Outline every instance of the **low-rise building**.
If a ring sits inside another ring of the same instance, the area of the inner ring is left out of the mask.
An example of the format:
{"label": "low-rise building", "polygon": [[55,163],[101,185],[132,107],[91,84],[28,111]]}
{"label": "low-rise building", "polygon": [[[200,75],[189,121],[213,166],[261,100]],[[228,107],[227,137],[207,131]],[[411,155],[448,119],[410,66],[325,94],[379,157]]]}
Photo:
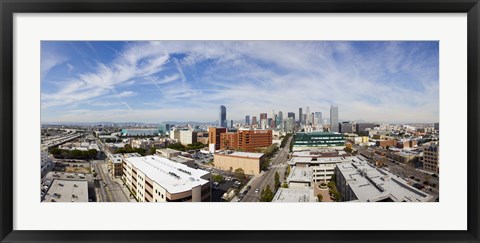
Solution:
{"label": "low-rise building", "polygon": [[87,181],[81,180],[54,180],[50,186],[48,190],[44,196],[42,201],[45,202],[88,202],[89,200]]}
{"label": "low-rise building", "polygon": [[334,148],[343,149],[345,145],[345,140],[343,135],[339,133],[327,132],[313,132],[307,133],[299,132],[294,135],[293,142],[293,150],[303,150],[311,148]]}
{"label": "low-rise building", "polygon": [[168,159],[181,155],[182,152],[180,151],[168,148],[164,149],[158,149],[156,150],[156,154],[166,158]]}
{"label": "low-rise building", "polygon": [[123,167],[122,169],[122,164],[123,156],[120,154],[108,154],[107,157],[107,164],[112,177],[121,177],[122,175]]}
{"label": "low-rise building", "polygon": [[279,188],[274,196],[274,197],[271,202],[318,202],[318,198],[314,195],[314,189],[312,188]]}
{"label": "low-rise building", "polygon": [[374,166],[365,161],[358,158],[356,158],[352,161],[338,164],[335,170],[336,182],[337,189],[341,195],[342,201],[378,202],[424,202],[432,200],[432,196],[411,186],[403,179],[383,169]]}
{"label": "low-rise building", "polygon": [[123,172],[122,179],[136,199],[141,202],[203,202],[211,200],[210,173],[203,170],[191,168],[183,164],[175,162],[165,158],[156,155],[154,156],[136,157],[124,158],[123,163]]}
{"label": "low-rise building", "polygon": [[339,163],[351,161],[355,156],[351,156],[346,153],[342,151],[331,150],[317,150],[295,151],[292,154],[291,158],[288,162],[289,165],[293,167],[294,166],[300,168],[308,168],[312,169],[313,173],[313,182],[326,183],[331,180],[331,179],[334,174],[335,166]]}
{"label": "low-rise building", "polygon": [[288,188],[311,188],[313,183],[313,169],[310,167],[299,167],[293,166],[291,169],[290,173],[286,179],[286,180],[288,184]]}
{"label": "low-rise building", "polygon": [[422,148],[423,154],[421,160],[423,163],[423,169],[427,171],[439,174],[439,146],[437,145],[431,145],[433,146],[429,146]]}
{"label": "low-rise building", "polygon": [[260,166],[264,159],[264,154],[262,153],[238,152],[228,151],[222,151],[214,154],[214,167],[223,170],[227,171],[231,169],[232,172],[239,168],[243,170],[245,174],[250,175],[256,175],[260,173]]}

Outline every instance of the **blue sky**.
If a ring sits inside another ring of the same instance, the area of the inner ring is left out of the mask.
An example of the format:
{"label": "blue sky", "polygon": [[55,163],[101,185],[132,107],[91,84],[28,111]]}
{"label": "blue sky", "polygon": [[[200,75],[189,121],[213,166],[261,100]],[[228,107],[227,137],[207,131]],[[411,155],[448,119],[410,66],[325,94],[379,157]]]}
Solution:
{"label": "blue sky", "polygon": [[227,106],[227,119],[240,120],[246,115],[257,116],[264,111],[271,115],[272,110],[298,113],[298,108],[309,106],[311,112],[320,111],[328,118],[330,104],[339,105],[339,120],[359,120],[383,122],[439,122],[439,47],[436,41],[420,42],[308,41],[82,41],[41,41],[41,90],[42,122],[95,122],[100,121],[135,122],[190,121],[217,121],[219,105]]}

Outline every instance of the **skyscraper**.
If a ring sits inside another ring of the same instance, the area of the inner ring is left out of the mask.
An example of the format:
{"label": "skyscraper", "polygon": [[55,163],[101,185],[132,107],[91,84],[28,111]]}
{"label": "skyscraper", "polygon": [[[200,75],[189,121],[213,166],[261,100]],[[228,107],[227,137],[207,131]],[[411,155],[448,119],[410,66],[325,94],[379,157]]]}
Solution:
{"label": "skyscraper", "polygon": [[304,123],[306,124],[304,125],[310,125],[311,121],[310,109],[308,105],[306,108],[306,119]]}
{"label": "skyscraper", "polygon": [[246,115],[245,119],[245,123],[246,125],[250,125],[250,116],[248,115]]}
{"label": "skyscraper", "polygon": [[254,116],[252,118],[252,125],[257,125],[257,118],[258,117]]}
{"label": "skyscraper", "polygon": [[219,115],[219,126],[221,127],[225,127],[225,128],[227,127],[227,123],[226,114],[227,113],[226,108],[226,107],[222,105],[220,106]]}
{"label": "skyscraper", "polygon": [[293,112],[288,112],[287,115],[288,118],[291,118],[289,117],[293,118],[294,122],[295,120],[295,113]]}
{"label": "skyscraper", "polygon": [[322,125],[323,123],[322,112],[315,112],[315,124],[318,125]]}
{"label": "skyscraper", "polygon": [[302,108],[299,108],[299,123],[302,124],[303,120],[303,115]]}
{"label": "skyscraper", "polygon": [[335,106],[331,105],[330,112],[330,130],[333,132],[339,132],[338,121],[338,106]]}
{"label": "skyscraper", "polygon": [[267,117],[267,113],[260,113],[260,120],[265,119],[266,121]]}

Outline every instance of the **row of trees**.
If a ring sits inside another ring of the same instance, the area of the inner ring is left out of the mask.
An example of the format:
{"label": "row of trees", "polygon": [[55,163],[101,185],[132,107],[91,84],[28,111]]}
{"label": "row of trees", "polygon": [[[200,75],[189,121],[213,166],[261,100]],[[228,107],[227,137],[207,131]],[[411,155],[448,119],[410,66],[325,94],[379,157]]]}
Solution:
{"label": "row of trees", "polygon": [[199,149],[204,148],[206,145],[200,142],[194,142],[196,143],[189,144],[186,146],[180,143],[176,143],[167,145],[167,148],[173,149],[181,151],[185,151]]}
{"label": "row of trees", "polygon": [[289,133],[284,136],[280,145],[280,148],[283,148],[286,144],[286,143],[288,140],[292,135],[293,134]]}
{"label": "row of trees", "polygon": [[82,150],[67,150],[56,148],[50,149],[50,153],[56,158],[71,159],[93,159],[95,158],[97,154],[97,150],[93,149],[87,150],[86,151]]}
{"label": "row of trees", "polygon": [[147,155],[147,150],[143,148],[132,148],[132,146],[128,144],[126,144],[123,148],[119,148],[113,153],[138,153],[143,156]]}

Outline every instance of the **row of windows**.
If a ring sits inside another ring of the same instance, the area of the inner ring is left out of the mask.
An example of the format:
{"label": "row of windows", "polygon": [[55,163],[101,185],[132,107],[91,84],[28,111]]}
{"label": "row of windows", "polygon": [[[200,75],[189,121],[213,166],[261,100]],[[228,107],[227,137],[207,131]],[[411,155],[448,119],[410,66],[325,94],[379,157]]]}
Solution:
{"label": "row of windows", "polygon": [[164,195],[160,193],[160,190],[159,192],[156,188],[155,191],[155,192],[159,197],[160,195],[163,200],[164,196]]}

